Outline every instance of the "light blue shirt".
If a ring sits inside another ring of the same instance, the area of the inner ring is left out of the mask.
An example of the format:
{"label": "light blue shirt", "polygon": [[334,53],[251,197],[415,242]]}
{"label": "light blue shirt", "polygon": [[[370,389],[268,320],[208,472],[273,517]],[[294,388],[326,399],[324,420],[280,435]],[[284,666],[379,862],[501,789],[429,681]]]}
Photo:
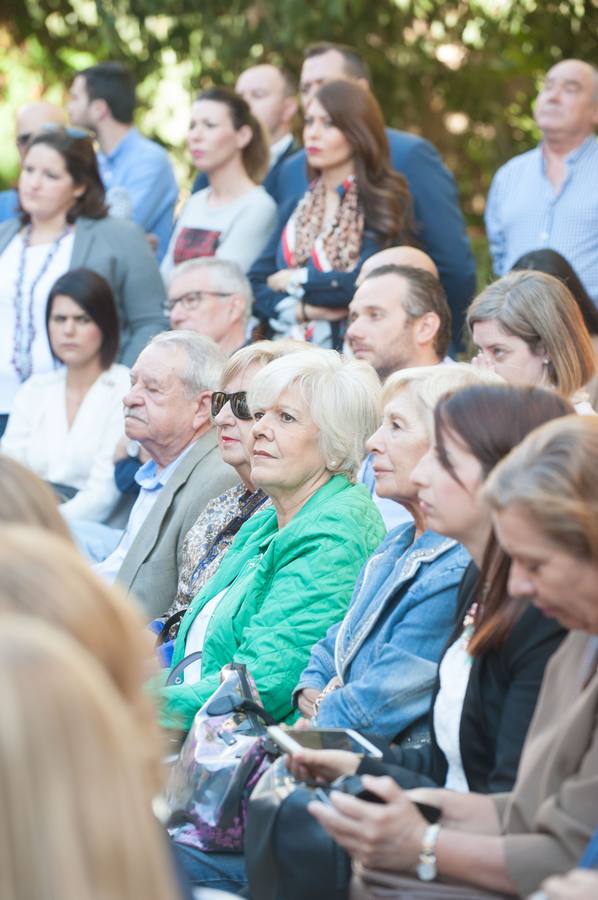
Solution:
{"label": "light blue shirt", "polygon": [[131,510],[125,531],[119,543],[113,552],[103,561],[93,566],[94,571],[110,584],[114,582],[124,560],[140,529],[159,497],[161,491],[179,464],[193,446],[193,441],[175,460],[158,472],[158,464],[152,459],[140,467],[134,477],[140,488],[139,494]]}
{"label": "light blue shirt", "polygon": [[101,176],[107,192],[107,200],[110,205],[110,193],[115,188],[125,189],[129,196],[133,219],[148,233],[157,235],[158,240],[157,258],[160,262],[166,252],[173,225],[174,208],[178,197],[178,190],[171,162],[165,150],[158,144],[140,135],[137,129],[133,127],[110,154],[98,153],[98,163]]}
{"label": "light blue shirt", "polygon": [[594,302],[598,305],[598,142],[594,136],[590,136],[566,157],[565,164],[567,172],[564,182],[557,194],[547,175],[542,145],[512,159],[498,170],[491,185],[485,213],[485,221],[495,272],[501,276],[507,273],[520,256],[535,249],[550,248],[564,256],[575,270]]}
{"label": "light blue shirt", "polygon": [[0,223],[13,218],[15,218],[18,214],[18,196],[17,191],[13,189],[11,189],[0,192]]}

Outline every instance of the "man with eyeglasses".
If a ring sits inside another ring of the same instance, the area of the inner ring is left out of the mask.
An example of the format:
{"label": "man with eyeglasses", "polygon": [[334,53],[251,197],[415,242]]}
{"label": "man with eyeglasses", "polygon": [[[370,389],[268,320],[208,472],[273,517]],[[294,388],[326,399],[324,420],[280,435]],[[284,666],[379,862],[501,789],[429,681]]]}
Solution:
{"label": "man with eyeglasses", "polygon": [[250,314],[253,298],[249,281],[235,262],[216,258],[199,258],[183,263],[174,270],[169,283],[168,297],[170,319],[172,330],[187,329],[213,339],[228,356],[245,344],[247,322]]}
{"label": "man with eyeglasses", "polygon": [[[66,112],[56,105],[45,101],[38,101],[24,105],[17,110],[15,118],[16,145],[21,161],[23,160],[28,143],[32,136],[42,129],[44,125],[55,125],[62,126],[66,125]],[[0,222],[16,217],[18,213],[18,196],[16,188],[0,192]]]}

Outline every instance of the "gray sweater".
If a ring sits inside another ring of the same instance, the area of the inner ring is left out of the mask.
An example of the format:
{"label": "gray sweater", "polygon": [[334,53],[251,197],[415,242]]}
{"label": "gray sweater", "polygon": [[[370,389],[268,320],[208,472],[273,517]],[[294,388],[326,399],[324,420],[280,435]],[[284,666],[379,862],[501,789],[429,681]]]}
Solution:
{"label": "gray sweater", "polygon": [[[96,220],[81,217],[76,220],[73,250],[70,269],[84,267],[95,271],[106,279],[113,291],[121,325],[120,361],[130,366],[134,363],[139,353],[153,336],[169,326],[164,314],[166,297],[157,262],[140,227],[129,221],[108,217]],[[2,264],[2,253],[22,226],[18,219],[12,219],[0,224],[0,268]]]}

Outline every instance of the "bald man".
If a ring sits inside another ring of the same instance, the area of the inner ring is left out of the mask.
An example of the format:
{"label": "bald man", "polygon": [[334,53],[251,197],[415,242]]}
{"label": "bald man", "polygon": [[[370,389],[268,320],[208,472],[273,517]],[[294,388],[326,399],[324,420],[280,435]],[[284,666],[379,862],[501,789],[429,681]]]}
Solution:
{"label": "bald man", "polygon": [[439,278],[438,269],[430,256],[417,248],[406,245],[402,245],[384,249],[368,258],[362,265],[356,284],[358,288],[374,269],[388,265],[407,266],[426,271],[437,279]]}
{"label": "bald man", "polygon": [[38,101],[24,105],[17,110],[15,119],[16,125],[16,144],[22,161],[24,156],[29,139],[45,125],[51,124],[61,126],[65,126],[67,122],[66,112],[56,105],[45,101]]}
{"label": "bald man", "polygon": [[[46,101],[37,101],[22,106],[16,112],[15,123],[16,143],[21,161],[23,160],[29,139],[46,124],[66,125],[66,114],[60,107]],[[18,213],[18,195],[16,189],[11,189],[0,192],[0,222],[16,217]]]}
{"label": "bald man", "polygon": [[548,71],[535,104],[534,116],[543,136],[541,144],[534,149],[513,158],[498,170],[491,185],[485,215],[486,227],[496,275],[505,275],[523,254],[541,248],[550,248],[564,256],[575,270],[594,302],[598,305],[598,144],[595,134],[598,123],[598,69],[583,60],[570,59],[559,62]]}

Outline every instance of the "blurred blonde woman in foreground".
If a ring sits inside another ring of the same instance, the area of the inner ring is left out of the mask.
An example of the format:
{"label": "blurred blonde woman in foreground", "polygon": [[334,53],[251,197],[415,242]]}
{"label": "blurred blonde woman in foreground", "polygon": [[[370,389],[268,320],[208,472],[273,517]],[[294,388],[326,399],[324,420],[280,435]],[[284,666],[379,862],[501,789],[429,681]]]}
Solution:
{"label": "blurred blonde woman in foreground", "polygon": [[137,726],[121,694],[98,661],[72,639],[46,623],[21,615],[0,615],[0,676],[3,698],[3,726],[0,732],[0,896],[5,900],[168,900],[182,896],[172,871],[166,836],[151,811],[152,790],[139,763]]}

